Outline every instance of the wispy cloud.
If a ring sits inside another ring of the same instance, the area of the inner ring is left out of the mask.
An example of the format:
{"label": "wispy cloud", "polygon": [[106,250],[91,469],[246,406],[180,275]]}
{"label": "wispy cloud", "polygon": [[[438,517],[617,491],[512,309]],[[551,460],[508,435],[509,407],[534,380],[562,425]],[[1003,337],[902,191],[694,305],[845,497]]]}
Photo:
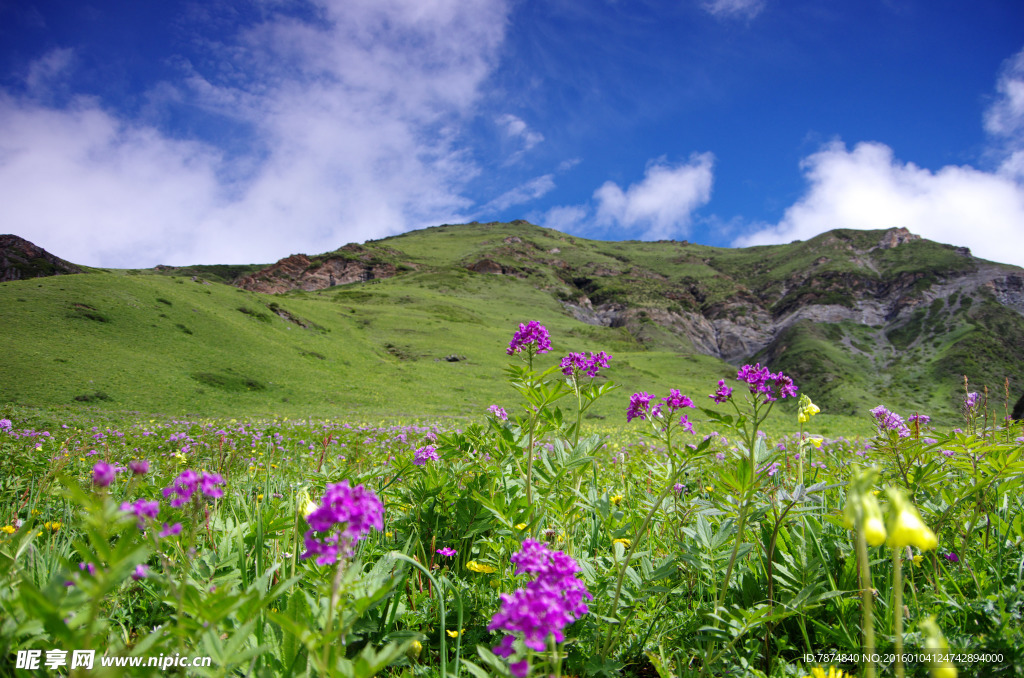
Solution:
{"label": "wispy cloud", "polygon": [[708,0],[702,3],[702,7],[710,13],[716,16],[728,18],[739,18],[752,19],[758,15],[764,8],[765,4],[765,0]]}
{"label": "wispy cloud", "polygon": [[[269,261],[296,250],[324,251],[350,241],[381,236],[432,223],[457,220],[472,207],[462,188],[479,171],[461,141],[461,127],[479,102],[481,85],[494,67],[509,12],[504,0],[319,0],[310,18],[274,13],[208,47],[211,67],[189,64],[183,78],[154,87],[145,119],[128,117],[108,103],[83,95],[64,106],[50,105],[43,97],[0,92],[0,223],[75,262],[111,266],[145,266],[161,263]],[[216,135],[183,138],[160,125],[160,108],[171,101],[182,102],[249,133],[241,147],[223,148]],[[29,92],[58,78],[71,53],[57,51],[38,61],[28,73]]]}
{"label": "wispy cloud", "polygon": [[481,214],[501,211],[510,207],[526,203],[537,199],[547,194],[556,187],[553,175],[547,174],[530,180],[506,192],[488,203],[480,210]]}
{"label": "wispy cloud", "polygon": [[1000,171],[1024,181],[1024,49],[1023,49],[1004,63],[996,88],[997,95],[993,103],[986,112],[984,120],[986,131],[993,137],[993,151],[1001,161]]}

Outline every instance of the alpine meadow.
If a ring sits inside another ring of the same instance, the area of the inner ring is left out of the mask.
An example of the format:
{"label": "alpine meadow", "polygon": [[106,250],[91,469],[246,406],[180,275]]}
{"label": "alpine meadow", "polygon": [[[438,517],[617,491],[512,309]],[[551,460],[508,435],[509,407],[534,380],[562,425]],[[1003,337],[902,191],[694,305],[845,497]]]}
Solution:
{"label": "alpine meadow", "polygon": [[923,239],[906,229],[836,230],[785,245],[721,248],[680,241],[598,241],[518,221],[437,226],[269,264],[101,269],[66,261],[13,234],[0,240],[0,675],[188,676],[687,677],[1012,676],[1024,674],[1024,371],[1024,269],[975,258],[968,249]]}

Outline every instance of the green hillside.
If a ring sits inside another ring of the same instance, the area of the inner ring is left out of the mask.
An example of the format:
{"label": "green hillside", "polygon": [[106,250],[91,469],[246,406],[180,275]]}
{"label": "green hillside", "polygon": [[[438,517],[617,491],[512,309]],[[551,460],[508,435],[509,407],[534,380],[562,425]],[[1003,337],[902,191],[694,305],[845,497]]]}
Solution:
{"label": "green hillside", "polygon": [[[660,394],[676,387],[702,400],[720,378],[733,379],[737,363],[754,358],[788,372],[825,411],[859,420],[876,404],[945,416],[954,425],[956,396],[965,372],[994,391],[1009,376],[1015,398],[1021,386],[1010,347],[1024,345],[1024,318],[973,288],[878,324],[798,321],[781,329],[763,349],[728,361],[702,353],[679,323],[697,320],[759,331],[763,325],[807,307],[854,308],[898,287],[900,303],[912,304],[934,284],[977,270],[977,261],[947,246],[920,240],[881,250],[872,246],[884,232],[837,231],[791,245],[728,250],[680,242],[609,242],[585,240],[522,222],[434,227],[309,258],[311,270],[334,258],[392,266],[394,277],[313,290],[264,295],[230,285],[262,266],[195,266],[154,270],[103,271],[0,283],[0,317],[5,368],[0,374],[0,401],[40,407],[98,408],[163,414],[376,417],[477,416],[490,404],[509,404],[515,397],[503,377],[508,341],[519,323],[536,319],[550,328],[555,351],[542,359],[548,367],[570,351],[607,351],[614,356],[609,377],[622,387],[592,412],[612,424],[622,421],[630,392],[644,390]],[[596,309],[616,313],[614,321],[590,325],[572,316]],[[502,275],[473,272],[482,262]],[[280,283],[283,272],[266,274]]]}

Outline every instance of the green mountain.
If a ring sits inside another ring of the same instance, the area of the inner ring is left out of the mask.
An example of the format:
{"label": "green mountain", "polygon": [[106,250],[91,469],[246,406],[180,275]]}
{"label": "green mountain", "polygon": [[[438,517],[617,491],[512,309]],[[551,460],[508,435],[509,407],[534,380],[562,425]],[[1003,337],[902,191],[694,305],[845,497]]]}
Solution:
{"label": "green mountain", "polygon": [[994,416],[1003,417],[1004,383],[1008,380],[1011,406],[1024,407],[1020,346],[1024,346],[1024,270],[976,259],[965,249],[930,242],[900,229],[881,231],[835,230],[805,242],[739,249],[715,248],[683,242],[610,242],[589,240],[520,222],[438,226],[313,256],[294,255],[269,266],[200,266],[138,270],[108,270],[0,283],[0,319],[5,367],[0,373],[0,401],[43,406],[96,406],[164,413],[201,414],[275,413],[289,416],[478,415],[490,404],[509,405],[515,395],[502,379],[506,345],[520,322],[537,319],[550,329],[555,347],[545,366],[570,351],[604,350],[614,355],[610,377],[623,388],[593,411],[595,416],[621,421],[629,393],[639,390],[662,393],[673,387],[702,398],[720,378],[734,379],[736,365],[756,360],[789,373],[825,412],[859,416],[880,403],[901,411],[944,416],[952,425],[966,374],[974,391],[987,387]]}

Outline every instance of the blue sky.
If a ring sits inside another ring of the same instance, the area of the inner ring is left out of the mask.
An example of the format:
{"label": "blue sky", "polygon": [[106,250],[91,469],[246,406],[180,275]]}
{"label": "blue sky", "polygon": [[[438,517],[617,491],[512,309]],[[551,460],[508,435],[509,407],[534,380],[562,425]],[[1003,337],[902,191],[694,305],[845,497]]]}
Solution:
{"label": "blue sky", "polygon": [[971,248],[977,256],[1024,266],[1024,5],[1018,1],[900,0],[684,0],[666,1],[358,0],[144,1],[0,0],[0,231],[18,234],[73,262],[110,267],[145,267],[162,264],[270,262],[296,252],[314,253],[435,224],[518,219],[598,239],[676,239],[721,246],[790,242],[834,228],[907,228],[927,238]]}

